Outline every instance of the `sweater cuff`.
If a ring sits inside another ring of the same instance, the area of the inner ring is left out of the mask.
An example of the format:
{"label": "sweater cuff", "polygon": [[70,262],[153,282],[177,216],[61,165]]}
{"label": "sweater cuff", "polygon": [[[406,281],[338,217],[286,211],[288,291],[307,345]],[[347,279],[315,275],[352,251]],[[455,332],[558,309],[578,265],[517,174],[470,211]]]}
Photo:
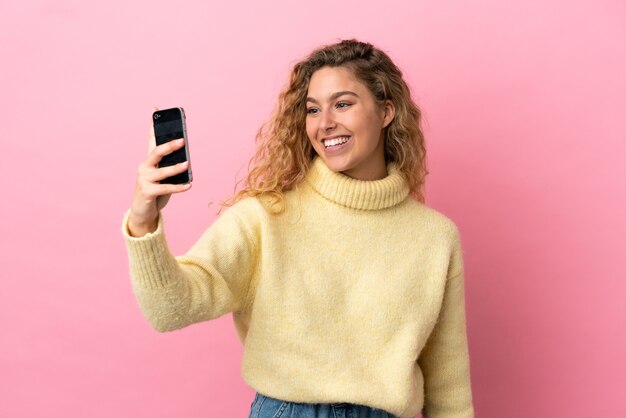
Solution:
{"label": "sweater cuff", "polygon": [[130,209],[124,215],[122,226],[122,230],[128,254],[131,277],[132,281],[137,285],[144,288],[154,289],[166,287],[174,281],[172,272],[176,271],[177,263],[175,258],[171,253],[168,247],[164,231],[164,221],[161,213],[159,211],[157,228],[154,232],[148,233],[141,237],[134,237],[130,235],[128,225]]}

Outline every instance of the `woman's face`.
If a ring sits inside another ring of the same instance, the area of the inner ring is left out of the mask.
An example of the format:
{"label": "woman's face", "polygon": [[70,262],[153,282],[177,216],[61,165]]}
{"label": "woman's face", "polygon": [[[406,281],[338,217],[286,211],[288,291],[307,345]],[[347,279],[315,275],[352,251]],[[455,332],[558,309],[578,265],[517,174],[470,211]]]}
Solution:
{"label": "woman's face", "polygon": [[366,86],[356,79],[351,70],[345,67],[323,67],[313,73],[308,87],[306,125],[307,135],[317,153],[332,171],[341,172],[353,178],[363,180],[374,180],[384,178],[387,174],[384,156],[384,145],[383,130],[393,119],[395,110],[392,102],[388,99],[383,106],[377,104],[374,97]]}

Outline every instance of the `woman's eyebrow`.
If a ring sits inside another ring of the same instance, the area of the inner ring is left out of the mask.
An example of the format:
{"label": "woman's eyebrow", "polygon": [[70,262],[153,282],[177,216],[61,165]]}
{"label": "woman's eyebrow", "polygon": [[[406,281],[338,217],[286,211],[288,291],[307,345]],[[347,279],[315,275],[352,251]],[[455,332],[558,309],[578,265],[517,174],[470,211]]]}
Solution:
{"label": "woman's eyebrow", "polygon": [[[338,91],[340,92],[333,93],[330,97],[331,101],[341,96],[346,95],[351,95],[356,97],[360,97],[355,92],[349,91]],[[318,102],[315,98],[311,97],[307,97],[306,101],[318,104]]]}

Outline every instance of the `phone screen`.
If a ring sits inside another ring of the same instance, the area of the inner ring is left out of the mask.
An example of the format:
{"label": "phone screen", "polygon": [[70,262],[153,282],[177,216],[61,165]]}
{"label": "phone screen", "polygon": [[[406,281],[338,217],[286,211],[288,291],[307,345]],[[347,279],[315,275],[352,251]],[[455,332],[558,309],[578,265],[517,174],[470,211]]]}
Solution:
{"label": "phone screen", "polygon": [[[159,163],[159,167],[164,167],[169,166],[189,160],[188,147],[185,124],[185,116],[182,108],[173,108],[171,109],[160,110],[153,113],[153,120],[156,145],[160,145],[173,140],[181,138],[185,138],[185,143],[183,147],[163,157]],[[160,183],[175,184],[183,184],[191,181],[191,167],[187,171],[167,178],[160,181]]]}

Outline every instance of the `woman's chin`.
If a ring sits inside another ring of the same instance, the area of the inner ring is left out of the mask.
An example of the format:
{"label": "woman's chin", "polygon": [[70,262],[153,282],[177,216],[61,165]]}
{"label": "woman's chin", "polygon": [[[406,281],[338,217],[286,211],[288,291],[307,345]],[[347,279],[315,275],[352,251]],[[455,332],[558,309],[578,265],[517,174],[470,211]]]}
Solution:
{"label": "woman's chin", "polygon": [[322,155],[321,157],[324,162],[329,169],[334,172],[342,172],[351,169],[349,162],[347,158],[341,158],[338,156],[328,156]]}

